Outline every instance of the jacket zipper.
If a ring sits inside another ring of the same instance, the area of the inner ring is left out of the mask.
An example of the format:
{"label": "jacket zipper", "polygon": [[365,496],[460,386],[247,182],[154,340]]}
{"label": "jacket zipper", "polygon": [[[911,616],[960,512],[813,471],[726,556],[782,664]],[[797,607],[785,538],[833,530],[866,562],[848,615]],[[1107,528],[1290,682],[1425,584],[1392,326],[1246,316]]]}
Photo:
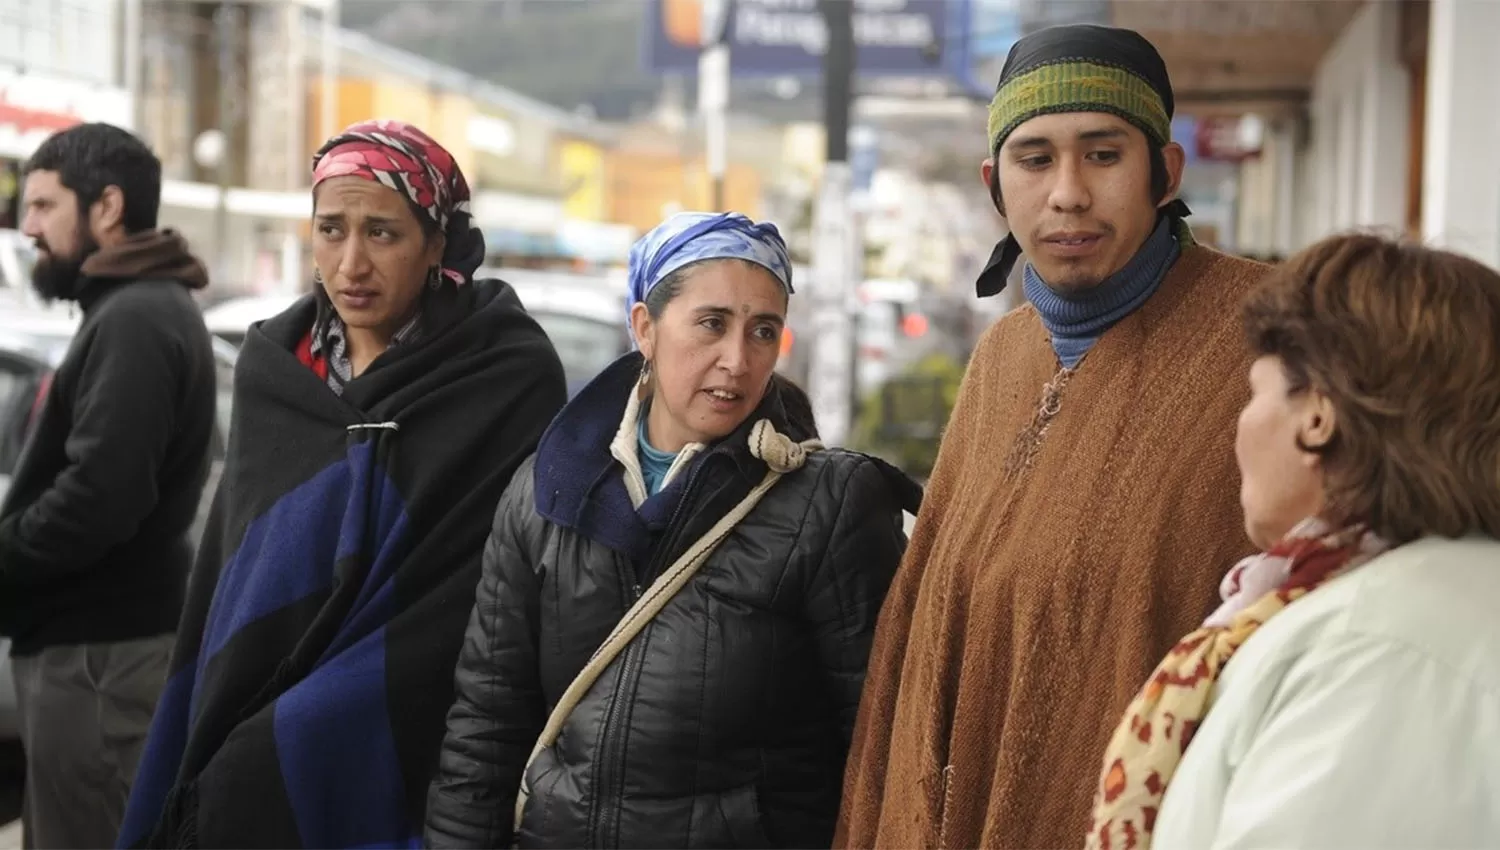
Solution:
{"label": "jacket zipper", "polygon": [[[600,762],[597,774],[600,780],[590,831],[593,847],[619,847],[619,815],[625,771],[623,752],[626,734],[620,728],[620,720],[625,712],[624,696],[634,692],[640,674],[642,643],[639,639],[633,641],[625,648],[621,662],[621,672],[615,683],[600,739]],[[631,582],[622,565],[619,571],[622,588],[630,591],[632,604],[642,595],[642,581],[653,581],[681,531],[678,527],[684,508],[693,494],[700,472],[707,462],[705,457],[695,468],[687,483],[665,531],[657,554],[651,563],[652,569]]]}

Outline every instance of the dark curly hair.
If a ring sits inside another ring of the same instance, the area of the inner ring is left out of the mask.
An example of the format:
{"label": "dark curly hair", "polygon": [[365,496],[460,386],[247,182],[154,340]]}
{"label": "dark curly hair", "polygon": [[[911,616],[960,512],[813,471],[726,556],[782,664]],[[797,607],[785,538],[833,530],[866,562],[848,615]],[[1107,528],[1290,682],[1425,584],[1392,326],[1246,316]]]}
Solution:
{"label": "dark curly hair", "polygon": [[1322,455],[1330,517],[1341,522],[1360,521],[1395,545],[1424,536],[1459,537],[1476,531],[1500,538],[1500,297],[1500,273],[1464,256],[1372,235],[1333,236],[1306,249],[1276,269],[1248,296],[1243,309],[1244,327],[1254,354],[1279,358],[1293,393],[1314,390],[1328,397],[1337,415],[1333,440],[1313,450]]}
{"label": "dark curly hair", "polygon": [[128,131],[104,123],[84,123],[58,132],[43,142],[22,169],[23,177],[38,170],[58,172],[60,184],[76,194],[80,217],[87,222],[89,208],[100,199],[109,186],[117,186],[123,197],[122,225],[126,233],[135,233],[156,228],[160,204],[162,173],[160,161],[145,143]]}

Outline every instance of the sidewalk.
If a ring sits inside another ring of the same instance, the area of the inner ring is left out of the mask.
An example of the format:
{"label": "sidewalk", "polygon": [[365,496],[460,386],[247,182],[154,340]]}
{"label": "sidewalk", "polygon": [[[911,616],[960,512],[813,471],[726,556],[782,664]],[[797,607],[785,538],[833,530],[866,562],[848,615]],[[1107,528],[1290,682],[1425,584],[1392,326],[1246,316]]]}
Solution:
{"label": "sidewalk", "polygon": [[22,846],[22,835],[21,820],[17,819],[0,827],[0,850],[20,850]]}

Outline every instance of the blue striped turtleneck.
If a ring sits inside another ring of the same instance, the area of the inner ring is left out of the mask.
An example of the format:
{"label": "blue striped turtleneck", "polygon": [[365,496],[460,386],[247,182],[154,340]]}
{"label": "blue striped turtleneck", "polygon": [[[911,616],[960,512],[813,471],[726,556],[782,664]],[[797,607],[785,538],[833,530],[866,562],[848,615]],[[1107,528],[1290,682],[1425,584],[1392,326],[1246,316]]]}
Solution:
{"label": "blue striped turtleneck", "polygon": [[648,495],[656,495],[661,489],[661,485],[679,453],[661,451],[650,444],[648,436],[648,425],[649,402],[642,405],[639,413],[637,433],[638,443],[638,460],[641,468],[642,476]]}
{"label": "blue striped turtleneck", "polygon": [[1157,289],[1168,270],[1181,254],[1170,216],[1162,216],[1157,226],[1138,252],[1124,267],[1097,286],[1078,293],[1059,293],[1044,282],[1029,262],[1023,268],[1023,287],[1025,295],[1034,306],[1050,336],[1055,353],[1064,367],[1072,368],[1078,364],[1105,331],[1143,304]]}

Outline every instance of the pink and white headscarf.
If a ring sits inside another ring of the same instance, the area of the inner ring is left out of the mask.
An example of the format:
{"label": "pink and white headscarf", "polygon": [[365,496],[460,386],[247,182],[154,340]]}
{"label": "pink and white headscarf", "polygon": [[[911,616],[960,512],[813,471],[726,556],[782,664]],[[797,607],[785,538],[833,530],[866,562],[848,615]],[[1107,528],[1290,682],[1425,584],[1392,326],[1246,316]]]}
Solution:
{"label": "pink and white headscarf", "polygon": [[450,153],[423,131],[405,122],[381,119],[356,122],[326,142],[313,157],[313,187],[332,177],[355,176],[376,182],[404,195],[416,210],[446,235],[446,246],[441,262],[443,276],[458,285],[468,283],[484,260],[485,248],[482,234],[472,221],[470,189],[464,176]]}

